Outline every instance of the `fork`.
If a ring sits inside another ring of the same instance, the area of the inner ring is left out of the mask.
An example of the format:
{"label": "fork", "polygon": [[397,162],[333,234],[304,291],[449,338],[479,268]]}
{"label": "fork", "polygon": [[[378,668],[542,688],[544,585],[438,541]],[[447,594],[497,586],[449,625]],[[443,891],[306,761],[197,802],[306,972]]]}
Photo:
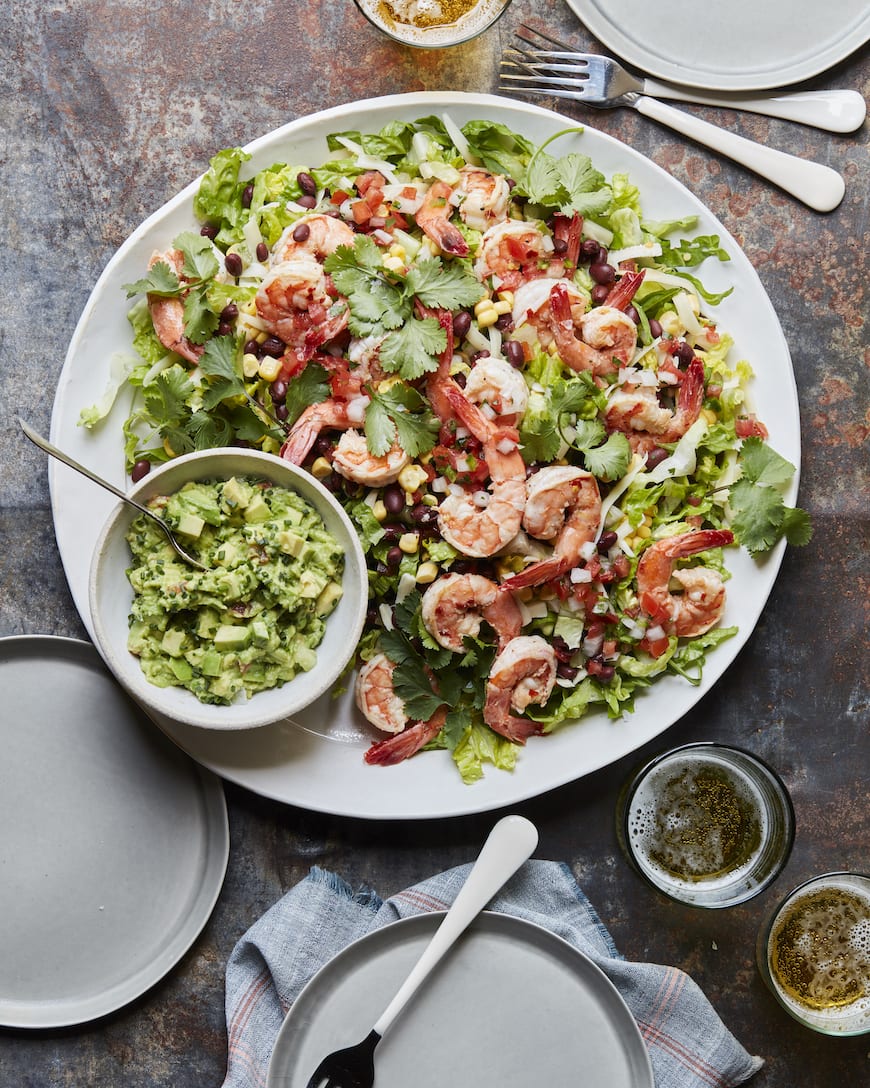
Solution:
{"label": "fork", "polygon": [[335,1051],[324,1058],[307,1082],[306,1088],[371,1088],[374,1083],[374,1051],[382,1037],[432,970],[495,894],[528,858],[537,844],[539,833],[531,822],[518,815],[509,815],[498,821],[490,833],[465,883],[414,967],[367,1037],[354,1046]]}
{"label": "fork", "polygon": [[730,158],[772,182],[816,211],[829,212],[839,205],[845,193],[845,182],[839,174],[830,168],[752,141],[683,112],[633,89],[627,81],[633,79],[613,59],[593,54],[582,54],[569,50],[528,50],[513,48],[504,53],[500,78],[505,82],[499,89],[567,99],[597,108],[629,106],[642,114]]}
{"label": "fork", "polygon": [[[703,94],[690,89],[647,78],[640,79],[614,62],[611,80],[611,93],[620,94],[633,91],[655,98],[661,98],[696,104],[746,111],[795,122],[833,132],[842,133],[852,132],[861,126],[866,116],[867,108],[864,97],[856,91],[849,89],[810,90],[755,96],[738,93]],[[535,27],[520,23],[521,31],[516,33],[517,38],[538,52],[534,54],[536,58],[579,62],[575,72],[583,75],[583,64],[592,55],[579,52]],[[567,62],[563,67],[565,71],[572,71]],[[554,46],[558,52],[548,51],[548,46]],[[535,35],[539,41],[524,35]]]}

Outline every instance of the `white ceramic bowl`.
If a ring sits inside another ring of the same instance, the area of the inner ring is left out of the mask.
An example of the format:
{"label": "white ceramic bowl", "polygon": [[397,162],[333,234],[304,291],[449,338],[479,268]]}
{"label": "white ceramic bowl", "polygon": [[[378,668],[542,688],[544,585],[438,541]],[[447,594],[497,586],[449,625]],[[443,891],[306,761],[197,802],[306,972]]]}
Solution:
{"label": "white ceramic bowl", "polygon": [[269,454],[235,447],[197,452],[177,458],[153,470],[129,490],[129,496],[142,502],[160,494],[173,494],[189,481],[245,476],[266,479],[301,496],[319,512],[328,531],[342,544],[345,555],[342,598],[328,618],[314,668],[277,687],[224,707],[202,703],[192,693],[181,687],[162,688],[148,682],[136,657],[127,650],[128,622],[133,594],[126,572],[132,561],[125,535],[137,512],[129,504],[121,503],[112,511],[97,541],[90,569],[89,596],[96,646],[121,685],[145,708],[187,724],[214,730],[243,730],[274,723],[303,709],[331,688],[352,657],[363,628],[368,601],[368,582],[364,554],[356,532],[340,504],[320,482],[298,467]]}

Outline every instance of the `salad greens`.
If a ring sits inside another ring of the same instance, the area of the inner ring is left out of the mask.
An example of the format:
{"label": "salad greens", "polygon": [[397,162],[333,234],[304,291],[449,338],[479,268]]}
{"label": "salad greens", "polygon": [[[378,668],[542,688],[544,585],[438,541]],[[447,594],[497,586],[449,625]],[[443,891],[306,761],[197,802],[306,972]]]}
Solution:
{"label": "salad greens", "polygon": [[[124,387],[136,394],[123,428],[127,470],[133,474],[192,450],[242,442],[302,463],[340,498],[359,533],[370,564],[370,620],[357,654],[356,703],[383,733],[366,760],[389,764],[431,748],[447,749],[466,782],[480,777],[486,764],[513,769],[525,741],[599,708],[618,719],[657,678],[669,674],[698,685],[707,654],[737,630],[720,626],[728,574],[724,550],[732,541],[759,556],[783,538],[800,545],[810,538],[809,518],[782,500],[795,469],[766,443],[767,429],[747,409],[752,370],[711,314],[726,295],[704,285],[704,263],[730,260],[717,235],[697,235],[695,216],[665,221],[646,219],[639,190],[623,172],[607,178],[582,151],[582,129],[567,129],[540,145],[496,122],[432,116],[367,132],[334,132],[324,163],[279,163],[248,173],[249,154],[232,148],[215,154],[192,204],[202,231],[182,230],[127,289],[132,352],[112,359],[109,385],[100,402],[81,411],[82,426],[99,426]],[[542,502],[555,522],[535,528]]]}

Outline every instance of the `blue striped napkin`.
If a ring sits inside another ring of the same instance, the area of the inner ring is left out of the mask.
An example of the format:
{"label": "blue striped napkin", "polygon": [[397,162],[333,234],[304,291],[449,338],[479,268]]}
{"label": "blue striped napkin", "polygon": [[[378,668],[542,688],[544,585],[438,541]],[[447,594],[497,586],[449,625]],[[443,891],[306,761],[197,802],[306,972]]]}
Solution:
{"label": "blue striped napkin", "polygon": [[[345,945],[380,927],[409,916],[448,908],[466,879],[470,864],[441,873],[384,901],[371,890],[355,893],[340,877],[316,867],[250,928],[233,949],[227,968],[226,1011],[228,1030],[228,1069],[223,1088],[263,1088],[274,1042],[287,1012],[308,980]],[[657,1088],[727,1088],[743,1083],[761,1069],[762,1059],[750,1056],[726,1028],[698,986],[681,969],[625,960],[618,952],[606,928],[564,864],[534,860],[526,863],[487,908],[520,917],[552,931],[590,957],[614,983],[634,1016],[651,1057]]]}

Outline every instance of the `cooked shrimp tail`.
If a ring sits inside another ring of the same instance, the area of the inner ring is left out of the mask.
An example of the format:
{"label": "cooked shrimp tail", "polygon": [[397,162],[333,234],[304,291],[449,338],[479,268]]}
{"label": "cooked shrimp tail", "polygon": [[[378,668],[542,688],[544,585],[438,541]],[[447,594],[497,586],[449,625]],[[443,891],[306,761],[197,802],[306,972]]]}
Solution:
{"label": "cooked shrimp tail", "polygon": [[606,305],[623,311],[627,309],[644,279],[645,271],[636,272],[628,271],[623,274],[618,282],[608,294],[606,300]]}
{"label": "cooked shrimp tail", "polygon": [[469,247],[461,231],[449,221],[453,210],[450,200],[452,189],[445,181],[435,181],[429,188],[416,215],[417,226],[440,247],[442,251],[450,256],[465,257],[469,252]]}
{"label": "cooked shrimp tail", "polygon": [[400,733],[372,744],[365,754],[364,759],[367,764],[388,766],[397,764],[411,757],[436,737],[443,727],[446,717],[446,708],[440,708],[430,720],[418,722],[406,728]]}
{"label": "cooked shrimp tail", "polygon": [[[721,618],[725,602],[725,588],[718,571],[703,567],[674,570],[675,561],[710,549],[730,545],[735,537],[730,530],[696,530],[660,540],[648,547],[642,555],[637,568],[638,599],[643,612],[667,632],[683,637],[693,637],[705,633]],[[672,578],[684,588],[680,595],[669,591]]]}
{"label": "cooked shrimp tail", "polygon": [[557,663],[554,648],[543,637],[520,635],[509,642],[493,662],[488,680],[484,710],[484,721],[497,733],[518,744],[524,744],[529,737],[541,732],[541,726],[531,719],[519,717],[511,711],[521,713],[531,704],[544,705],[552,693],[556,677]]}

